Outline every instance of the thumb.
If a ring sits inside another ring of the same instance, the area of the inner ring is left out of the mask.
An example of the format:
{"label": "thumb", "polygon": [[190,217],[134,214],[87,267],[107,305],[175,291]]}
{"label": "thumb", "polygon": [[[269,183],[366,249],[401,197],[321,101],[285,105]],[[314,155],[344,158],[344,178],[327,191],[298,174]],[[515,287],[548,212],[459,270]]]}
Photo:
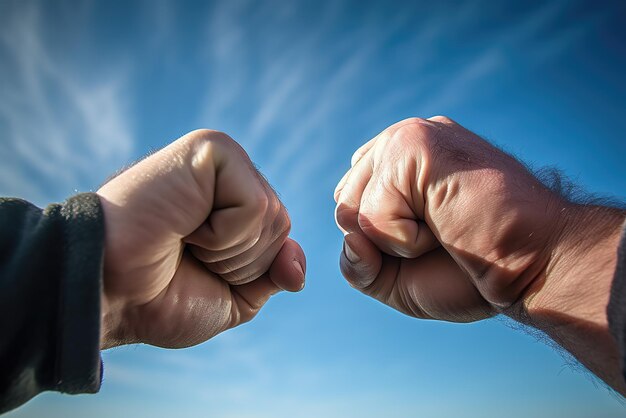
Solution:
{"label": "thumb", "polygon": [[269,270],[269,275],[272,281],[281,289],[292,292],[303,290],[305,284],[306,258],[302,249],[297,242],[288,237],[274,260]]}
{"label": "thumb", "polygon": [[273,295],[283,290],[290,291],[300,291],[304,286],[304,280],[306,265],[304,253],[297,242],[288,238],[279,252],[269,270],[268,274],[265,274],[253,281],[242,285],[231,286],[234,304],[234,314],[230,327],[234,327],[242,323],[250,321]]}

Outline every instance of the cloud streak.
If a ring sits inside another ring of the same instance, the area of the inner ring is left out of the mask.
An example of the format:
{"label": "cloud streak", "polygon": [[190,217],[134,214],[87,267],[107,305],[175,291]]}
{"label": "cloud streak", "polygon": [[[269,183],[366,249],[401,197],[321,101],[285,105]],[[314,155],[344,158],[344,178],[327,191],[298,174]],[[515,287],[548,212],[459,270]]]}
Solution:
{"label": "cloud streak", "polygon": [[111,172],[130,157],[133,147],[131,124],[126,112],[128,105],[123,95],[127,80],[126,71],[99,74],[89,82],[78,77],[76,70],[54,54],[55,46],[50,44],[44,33],[45,23],[41,17],[45,8],[37,3],[3,5],[0,29],[0,53],[7,58],[0,70],[0,90],[4,91],[0,105],[0,130],[2,151],[0,158],[0,194],[27,198],[41,205],[65,197],[74,191],[92,188],[104,179],[102,173]]}

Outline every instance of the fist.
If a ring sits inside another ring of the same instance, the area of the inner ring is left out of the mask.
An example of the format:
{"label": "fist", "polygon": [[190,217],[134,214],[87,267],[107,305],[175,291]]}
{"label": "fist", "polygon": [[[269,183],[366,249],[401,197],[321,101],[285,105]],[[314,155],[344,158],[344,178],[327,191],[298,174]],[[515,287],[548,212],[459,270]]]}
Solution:
{"label": "fist", "polygon": [[356,151],[352,158],[351,167],[339,183],[335,191],[337,225],[345,235],[344,248],[340,261],[341,271],[353,287],[407,314],[417,317],[463,322],[483,319],[509,307],[541,283],[549,266],[552,244],[563,228],[558,213],[563,203],[561,199],[541,184],[522,164],[448,118],[436,117],[427,120],[416,118],[405,120],[390,127]]}
{"label": "fist", "polygon": [[134,342],[142,342],[165,347],[183,347],[200,343],[225,330],[252,319],[269,297],[280,290],[299,291],[304,285],[305,257],[298,244],[288,238],[290,222],[287,212],[272,189],[254,167],[244,150],[227,135],[215,131],[202,130],[192,132],[138,163],[108,182],[98,191],[104,210],[106,234],[104,268],[102,348]]}

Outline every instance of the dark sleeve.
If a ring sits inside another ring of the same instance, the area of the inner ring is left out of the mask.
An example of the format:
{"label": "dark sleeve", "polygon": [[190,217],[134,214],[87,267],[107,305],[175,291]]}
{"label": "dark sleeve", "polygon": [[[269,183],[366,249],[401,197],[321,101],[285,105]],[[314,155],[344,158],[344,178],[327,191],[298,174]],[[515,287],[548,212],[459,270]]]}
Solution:
{"label": "dark sleeve", "polygon": [[21,199],[0,199],[0,413],[13,409],[43,391],[50,390],[73,394],[98,392],[101,379],[101,366],[99,349],[101,284],[104,231],[102,210],[97,195],[89,193],[70,198],[63,204],[53,204],[42,210]]}
{"label": "dark sleeve", "polygon": [[611,289],[610,299],[607,309],[607,313],[610,331],[616,339],[619,349],[622,362],[622,373],[626,381],[626,223],[622,229],[622,235],[620,245],[618,251],[617,265]]}

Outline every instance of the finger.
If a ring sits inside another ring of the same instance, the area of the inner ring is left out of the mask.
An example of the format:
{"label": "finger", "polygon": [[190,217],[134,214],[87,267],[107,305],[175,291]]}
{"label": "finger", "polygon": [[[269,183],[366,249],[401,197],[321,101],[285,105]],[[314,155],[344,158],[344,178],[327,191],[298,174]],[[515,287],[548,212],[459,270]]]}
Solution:
{"label": "finger", "polygon": [[373,147],[380,136],[379,134],[367,142],[357,149],[353,154],[351,158],[351,167],[353,167],[360,161],[363,156],[367,154],[372,147]]}
{"label": "finger", "polygon": [[338,198],[335,213],[335,219],[338,226],[344,233],[360,231],[358,220],[358,216],[361,198],[364,190],[372,175],[372,165],[369,158],[365,158],[360,160],[358,164],[351,169],[351,172]]}
{"label": "finger", "polygon": [[288,238],[273,262],[269,271],[269,276],[276,285],[282,289],[293,292],[302,290],[305,284],[306,262],[306,258],[302,249],[296,241]]}
{"label": "finger", "polygon": [[[259,233],[259,239],[249,239],[227,248],[223,248],[219,250],[210,250],[214,241],[214,232],[209,224],[205,222],[189,235],[182,240],[189,245],[191,252],[201,261],[207,263],[223,261],[240,255],[257,245],[262,238],[262,232]],[[260,224],[258,228],[262,231],[262,227]]]}
{"label": "finger", "polygon": [[360,290],[365,289],[373,283],[380,274],[383,263],[383,256],[376,246],[363,236],[358,233],[349,233],[344,238],[344,243],[343,250],[340,257],[340,270],[350,285]]}
{"label": "finger", "polygon": [[447,125],[457,125],[457,123],[453,120],[445,116],[442,116],[439,115],[428,118],[427,119],[427,120],[440,123]]}
{"label": "finger", "polygon": [[236,251],[237,247],[220,251],[211,251],[197,245],[190,245],[190,249],[196,258],[205,263],[208,269],[218,274],[225,280],[232,284],[241,284],[254,280],[262,274],[267,272],[274,259],[280,250],[288,235],[291,227],[289,218],[285,209],[281,206],[270,210],[264,222],[268,226],[263,229],[259,238],[253,246],[240,253]]}
{"label": "finger", "polygon": [[[401,186],[389,183],[396,181],[406,181],[402,179],[394,179],[388,176],[382,176],[375,172],[364,190],[360,206],[358,218],[359,225],[364,234],[383,251],[389,255],[406,258],[415,258],[435,248],[440,245],[435,236],[426,223],[418,219],[412,207],[408,202],[409,196],[403,196],[399,191]],[[403,188],[411,190],[413,186],[409,185]]]}
{"label": "finger", "polygon": [[415,259],[408,260],[377,253],[374,245],[358,234],[350,234],[346,237],[346,251],[342,254],[341,269],[347,280],[356,288],[368,295],[408,315],[420,318],[432,318],[458,322],[468,322],[482,319],[494,315],[489,305],[482,297],[465,272],[460,268],[443,248],[438,249]]}
{"label": "finger", "polygon": [[273,241],[270,245],[263,249],[263,251],[257,258],[243,254],[246,258],[238,257],[235,258],[233,264],[237,263],[237,260],[247,260],[247,263],[239,267],[231,266],[231,261],[230,259],[214,263],[206,263],[207,267],[212,271],[216,271],[225,281],[233,285],[239,285],[250,282],[256,279],[267,272],[281,249],[290,231],[286,230]]}
{"label": "finger", "polygon": [[306,264],[305,257],[301,248],[295,241],[288,239],[277,256],[270,269],[269,274],[265,274],[252,282],[241,285],[231,286],[234,303],[231,328],[252,319],[269,299],[273,295],[282,290],[297,291],[303,289]]}
{"label": "finger", "polygon": [[338,199],[351,173],[351,169],[349,169],[343,176],[339,182],[338,183],[334,191],[334,199],[337,204],[338,200]]}
{"label": "finger", "polygon": [[334,192],[334,196],[335,202],[337,202],[340,194],[351,173],[352,168],[364,157],[375,144],[378,139],[380,134],[372,139],[355,151],[351,158],[351,167],[344,175],[337,185]]}
{"label": "finger", "polygon": [[256,241],[265,226],[262,221],[270,207],[277,204],[278,198],[254,167],[245,153],[236,143],[230,139],[221,145],[226,149],[215,153],[216,165],[215,183],[213,205],[205,227],[197,230],[195,235],[191,235],[188,239],[208,250],[217,251],[229,249],[251,241]]}

